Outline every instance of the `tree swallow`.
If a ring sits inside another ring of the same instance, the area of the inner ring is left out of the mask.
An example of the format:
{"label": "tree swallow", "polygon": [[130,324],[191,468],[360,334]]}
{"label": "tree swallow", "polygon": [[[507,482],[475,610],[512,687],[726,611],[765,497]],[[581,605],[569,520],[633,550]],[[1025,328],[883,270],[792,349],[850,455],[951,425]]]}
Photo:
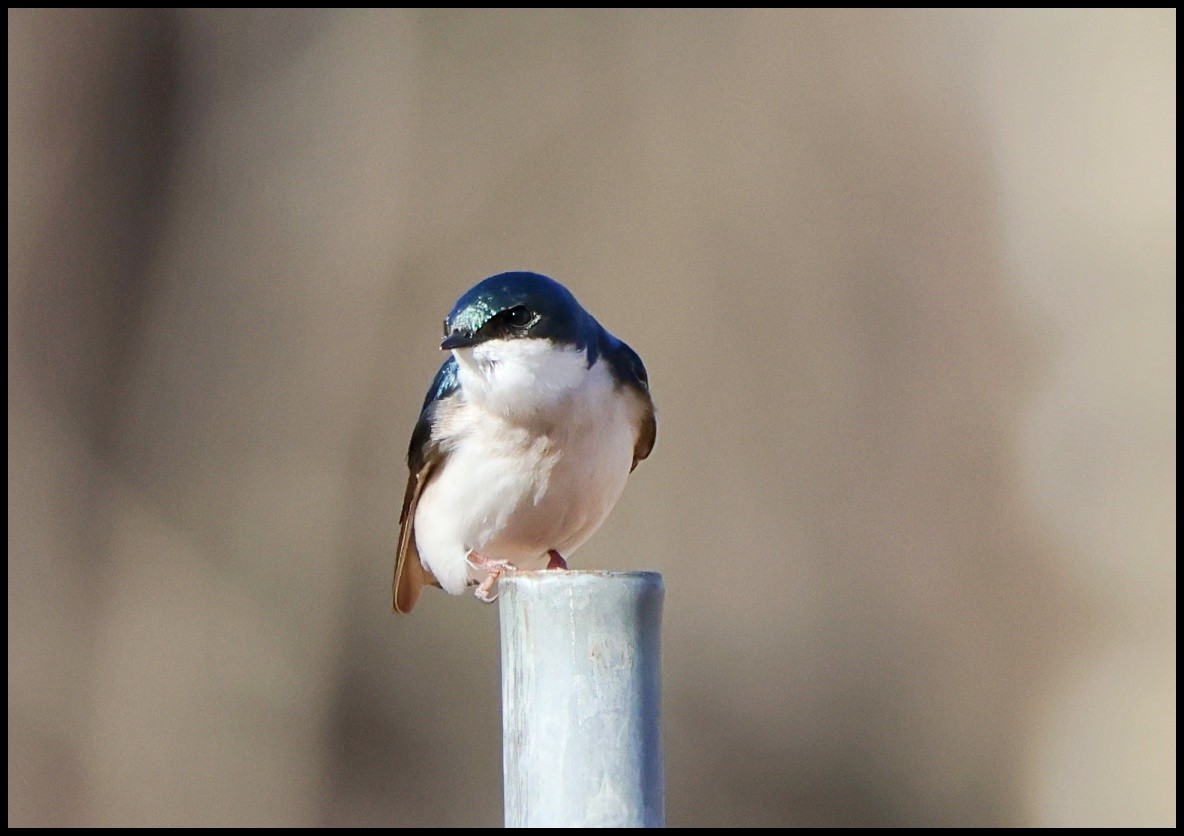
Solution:
{"label": "tree swallow", "polygon": [[408,453],[409,474],[402,509],[393,584],[394,610],[410,613],[426,583],[456,595],[475,584],[478,599],[493,602],[497,580],[507,570],[566,569],[565,559],[600,527],[623,491],[628,474],[652,451],[656,433],[655,412],[643,363],[635,352],[600,325],[563,285],[541,274],[509,271],[484,279],[461,297],[445,320],[441,349],[452,352],[432,381],[412,436]]}

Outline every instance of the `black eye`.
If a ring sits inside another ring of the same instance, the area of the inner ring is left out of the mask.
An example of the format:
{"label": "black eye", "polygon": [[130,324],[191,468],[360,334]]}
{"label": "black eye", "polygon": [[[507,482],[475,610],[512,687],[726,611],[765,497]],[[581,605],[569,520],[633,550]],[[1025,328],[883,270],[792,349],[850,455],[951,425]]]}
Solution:
{"label": "black eye", "polygon": [[507,323],[513,327],[518,328],[527,328],[535,319],[535,315],[527,307],[519,305],[506,311],[504,315]]}

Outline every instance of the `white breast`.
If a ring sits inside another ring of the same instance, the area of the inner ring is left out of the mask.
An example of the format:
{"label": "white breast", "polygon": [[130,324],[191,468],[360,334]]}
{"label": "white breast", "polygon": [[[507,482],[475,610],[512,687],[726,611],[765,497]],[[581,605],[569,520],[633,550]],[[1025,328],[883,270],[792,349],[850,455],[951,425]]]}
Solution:
{"label": "white breast", "polygon": [[425,488],[417,509],[415,531],[420,557],[446,590],[458,595],[469,581],[478,579],[465,561],[470,549],[488,558],[507,560],[522,569],[544,568],[550,548],[568,558],[603,522],[622,492],[631,467],[642,403],[630,388],[617,387],[604,361],[587,368],[584,351],[558,348],[546,340],[519,339],[489,342],[456,352],[462,395],[440,404],[436,435],[449,453],[439,471]]}

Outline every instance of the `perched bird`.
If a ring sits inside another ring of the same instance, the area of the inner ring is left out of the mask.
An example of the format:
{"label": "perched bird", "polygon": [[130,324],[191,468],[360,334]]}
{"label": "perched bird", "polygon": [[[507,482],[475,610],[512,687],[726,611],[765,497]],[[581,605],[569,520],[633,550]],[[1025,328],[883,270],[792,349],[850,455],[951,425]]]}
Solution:
{"label": "perched bird", "polygon": [[452,352],[432,381],[411,439],[408,455],[409,476],[402,508],[393,584],[394,609],[402,614],[411,611],[426,583],[456,595],[475,584],[477,598],[492,602],[499,577],[508,570],[566,569],[565,559],[600,527],[622,493],[628,474],[652,451],[657,427],[646,371],[637,353],[602,327],[563,285],[541,274],[509,271],[484,279],[461,297],[445,320],[441,349]]}

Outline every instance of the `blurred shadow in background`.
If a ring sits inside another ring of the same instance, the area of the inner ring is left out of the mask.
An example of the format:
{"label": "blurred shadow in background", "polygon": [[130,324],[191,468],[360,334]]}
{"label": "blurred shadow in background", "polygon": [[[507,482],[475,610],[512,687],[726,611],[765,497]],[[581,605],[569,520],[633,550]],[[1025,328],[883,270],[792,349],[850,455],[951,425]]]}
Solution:
{"label": "blurred shadow in background", "polygon": [[502,821],[496,608],[433,593],[405,620],[391,615],[388,594],[407,439],[438,356],[439,322],[459,293],[491,272],[523,267],[553,274],[646,359],[660,411],[657,450],[636,472],[614,516],[572,562],[579,568],[659,568],[666,578],[664,721],[670,825],[1175,825],[1175,11],[1088,12],[224,11],[9,11],[9,825],[495,825]]}

